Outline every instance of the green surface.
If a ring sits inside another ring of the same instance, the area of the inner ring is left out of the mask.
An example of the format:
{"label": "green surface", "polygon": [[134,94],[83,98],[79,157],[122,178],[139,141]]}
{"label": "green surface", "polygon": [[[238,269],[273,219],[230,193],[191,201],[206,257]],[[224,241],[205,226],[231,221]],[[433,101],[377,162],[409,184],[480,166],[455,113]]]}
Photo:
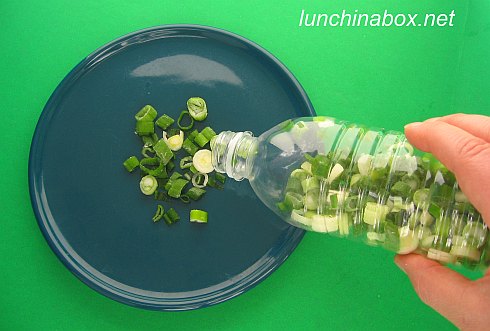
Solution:
{"label": "green surface", "polygon": [[[402,130],[404,123],[456,112],[471,112],[490,115],[490,3],[486,0],[450,0],[294,1],[245,1],[241,4],[231,1],[74,1],[1,1],[0,58],[1,165],[0,298],[0,330],[128,330],[141,329],[182,330],[309,330],[324,329],[347,330],[453,330],[453,326],[418,299],[404,275],[392,262],[393,254],[340,239],[308,233],[298,248],[282,267],[254,289],[227,302],[202,310],[178,313],[153,312],[132,308],[103,297],[80,282],[61,264],[50,250],[39,230],[30,205],[27,181],[28,152],[35,125],[45,103],[59,82],[83,57],[102,45],[122,35],[144,28],[162,24],[185,23],[209,25],[232,31],[256,42],[278,57],[295,75],[307,91],[318,113],[369,125]],[[298,27],[301,8],[310,13],[349,11],[381,12],[385,9],[397,13],[455,12],[454,26],[441,28],[333,27]]]}

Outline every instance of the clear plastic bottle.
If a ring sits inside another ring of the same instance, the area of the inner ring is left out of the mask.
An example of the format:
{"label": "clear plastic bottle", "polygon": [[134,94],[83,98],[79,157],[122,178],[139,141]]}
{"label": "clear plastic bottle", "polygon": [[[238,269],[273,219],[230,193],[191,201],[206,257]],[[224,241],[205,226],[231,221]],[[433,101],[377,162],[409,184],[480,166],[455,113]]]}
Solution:
{"label": "clear plastic bottle", "polygon": [[253,189],[261,201],[288,223],[307,230],[360,240],[372,246],[381,246],[398,254],[418,253],[446,264],[462,264],[471,269],[485,269],[490,263],[490,242],[486,226],[478,212],[459,189],[454,176],[430,154],[423,154],[412,147],[401,132],[374,129],[326,117],[292,119],[279,124],[258,137],[253,137],[250,132],[222,132],[212,142],[212,160],[215,170],[237,180],[248,179]]}

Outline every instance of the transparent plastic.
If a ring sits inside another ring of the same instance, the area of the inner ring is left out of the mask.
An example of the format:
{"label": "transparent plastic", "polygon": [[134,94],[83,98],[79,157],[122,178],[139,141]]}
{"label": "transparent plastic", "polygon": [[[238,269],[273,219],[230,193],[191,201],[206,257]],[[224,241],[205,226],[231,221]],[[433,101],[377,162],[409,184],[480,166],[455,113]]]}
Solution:
{"label": "transparent plastic", "polygon": [[415,150],[400,132],[369,128],[363,126],[326,117],[292,119],[279,124],[258,137],[253,137],[250,132],[222,132],[212,142],[212,162],[216,171],[223,173],[236,180],[248,179],[253,189],[261,201],[288,223],[307,230],[351,238],[401,254],[418,253],[445,264],[461,264],[471,269],[485,269],[490,263],[490,243],[487,228],[480,215],[460,190],[453,174],[431,155]]}

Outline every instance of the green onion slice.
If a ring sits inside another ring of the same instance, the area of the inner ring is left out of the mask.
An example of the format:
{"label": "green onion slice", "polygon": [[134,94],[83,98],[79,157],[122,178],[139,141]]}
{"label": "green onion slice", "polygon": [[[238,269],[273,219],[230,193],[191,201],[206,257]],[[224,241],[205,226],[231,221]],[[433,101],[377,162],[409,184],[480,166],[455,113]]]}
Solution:
{"label": "green onion slice", "polygon": [[141,108],[135,116],[135,119],[138,121],[152,121],[156,118],[157,114],[157,111],[150,105],[146,105],[142,108]]}
{"label": "green onion slice", "polygon": [[131,156],[123,162],[123,166],[125,167],[128,172],[130,172],[134,171],[134,169],[138,167],[140,163],[136,156]]}
{"label": "green onion slice", "polygon": [[163,217],[164,213],[164,209],[162,205],[158,205],[157,208],[157,210],[155,214],[152,219],[154,221],[152,222],[157,222]]}
{"label": "green onion slice", "polygon": [[140,184],[140,188],[142,193],[146,195],[152,195],[158,187],[158,183],[155,177],[151,175],[146,175],[141,179]]}
{"label": "green onion slice", "polygon": [[177,151],[181,149],[183,144],[184,138],[184,134],[182,130],[181,129],[178,135],[174,135],[168,138],[167,139],[167,134],[164,130],[163,135],[163,139],[171,150],[173,151]]}
{"label": "green onion slice", "polygon": [[137,134],[140,136],[151,135],[155,132],[154,129],[154,122],[152,121],[137,121],[136,123],[135,130],[136,134]]}
{"label": "green onion slice", "polygon": [[165,223],[169,225],[174,223],[180,220],[180,218],[176,211],[172,208],[170,208],[163,216],[164,220],[165,218]]}
{"label": "green onion slice", "polygon": [[185,195],[181,195],[179,199],[184,203],[189,203],[190,201],[190,199],[187,195],[183,194]]}
{"label": "green onion slice", "polygon": [[169,116],[165,114],[164,113],[156,122],[157,126],[158,126],[164,130],[165,130],[171,125],[174,123],[174,119]]}
{"label": "green onion slice", "polygon": [[192,183],[194,187],[200,188],[204,188],[207,184],[209,179],[208,174],[202,173],[196,173],[192,178]]}
{"label": "green onion slice", "polygon": [[[194,123],[194,118],[190,116],[189,112],[185,110],[183,111],[182,111],[178,118],[177,123],[178,127],[184,131],[189,130],[193,127]],[[187,125],[182,124],[183,121],[185,116],[188,116],[190,120],[190,123]]]}
{"label": "green onion slice", "polygon": [[150,135],[144,135],[140,136],[143,142],[145,148],[146,147],[150,147],[154,145],[158,140],[158,137],[156,133],[154,133]]}
{"label": "green onion slice", "polygon": [[154,146],[153,148],[158,157],[159,157],[164,165],[166,165],[174,156],[173,152],[170,149],[164,139],[160,139]]}
{"label": "green onion slice", "polygon": [[211,151],[206,149],[203,149],[196,152],[193,157],[193,164],[196,169],[201,173],[202,173],[206,174],[211,172],[215,169],[214,168],[212,164],[212,156]]}
{"label": "green onion slice", "polygon": [[190,97],[187,102],[187,106],[190,116],[197,121],[203,121],[207,116],[207,108],[206,103],[203,98],[197,97]]}
{"label": "green onion slice", "polygon": [[153,155],[149,155],[148,153],[154,154],[153,148],[149,147],[143,147],[142,151],[141,152],[142,156],[144,156],[146,158],[151,158],[155,156]]}
{"label": "green onion slice", "polygon": [[214,137],[217,135],[215,131],[212,128],[208,126],[209,127],[205,127],[201,132],[201,134],[205,136],[209,141]]}
{"label": "green onion slice", "polygon": [[171,197],[175,198],[179,198],[181,195],[183,189],[189,182],[190,181],[180,178],[178,179],[176,179],[171,182],[171,185],[168,191],[168,195]]}
{"label": "green onion slice", "polygon": [[180,164],[179,164],[181,169],[186,169],[191,167],[192,165],[192,156],[186,156],[180,160]]}
{"label": "green onion slice", "polygon": [[[141,160],[139,165],[141,170],[145,173],[160,178],[166,178],[167,176],[165,165],[157,158],[145,158]],[[150,168],[147,166],[158,166],[155,168]]]}
{"label": "green onion slice", "polygon": [[203,147],[209,142],[209,139],[205,137],[202,133],[198,133],[194,139],[194,141],[198,146]]}
{"label": "green onion slice", "polygon": [[195,209],[194,209],[190,211],[190,222],[201,223],[207,223],[208,221],[208,214],[206,211]]}
{"label": "green onion slice", "polygon": [[186,193],[187,196],[191,199],[195,201],[196,201],[202,198],[202,196],[207,192],[204,189],[196,187],[191,187]]}
{"label": "green onion slice", "polygon": [[199,150],[198,146],[197,146],[187,137],[184,141],[182,147],[187,153],[193,156]]}
{"label": "green onion slice", "polygon": [[218,171],[215,175],[215,179],[221,183],[224,184],[226,180],[226,176],[221,173],[218,173]]}
{"label": "green onion slice", "polygon": [[190,133],[188,135],[188,139],[192,142],[194,142],[194,140],[198,133],[199,133],[197,129],[194,130]]}

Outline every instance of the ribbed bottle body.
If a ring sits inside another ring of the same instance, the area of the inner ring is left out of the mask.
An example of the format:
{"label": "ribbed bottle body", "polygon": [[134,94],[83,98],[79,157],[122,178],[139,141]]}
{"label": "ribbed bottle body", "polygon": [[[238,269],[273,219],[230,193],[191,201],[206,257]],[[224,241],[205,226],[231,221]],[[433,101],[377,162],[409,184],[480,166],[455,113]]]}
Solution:
{"label": "ribbed bottle body", "polygon": [[227,153],[229,176],[236,167],[241,171],[238,179],[247,178],[258,196],[266,205],[290,224],[307,230],[354,239],[402,254],[416,252],[444,263],[463,264],[469,268],[486,267],[490,261],[490,247],[486,226],[477,210],[472,206],[459,188],[454,176],[430,154],[424,154],[414,149],[400,132],[377,129],[324,117],[291,119],[278,125],[256,138],[249,136],[235,138],[239,141]]}

